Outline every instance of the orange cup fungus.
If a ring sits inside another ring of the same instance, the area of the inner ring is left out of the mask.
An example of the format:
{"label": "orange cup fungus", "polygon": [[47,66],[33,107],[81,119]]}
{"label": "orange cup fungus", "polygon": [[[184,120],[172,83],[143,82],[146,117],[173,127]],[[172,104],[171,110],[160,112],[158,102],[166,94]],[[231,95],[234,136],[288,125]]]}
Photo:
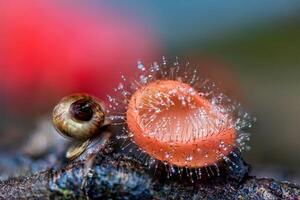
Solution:
{"label": "orange cup fungus", "polygon": [[202,96],[193,88],[189,85],[176,80],[157,80],[139,88],[131,97],[127,112],[126,112],[128,128],[132,132],[134,142],[144,151],[152,157],[163,162],[180,167],[188,167],[195,168],[208,166],[214,164],[230,153],[235,146],[236,132],[232,125],[231,118],[221,111],[220,105],[215,105]]}

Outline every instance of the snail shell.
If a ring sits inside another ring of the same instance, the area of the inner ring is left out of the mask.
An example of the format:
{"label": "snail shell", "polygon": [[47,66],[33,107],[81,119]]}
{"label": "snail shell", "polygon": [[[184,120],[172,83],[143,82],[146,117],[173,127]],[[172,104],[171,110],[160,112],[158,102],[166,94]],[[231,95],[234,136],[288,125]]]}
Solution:
{"label": "snail shell", "polygon": [[55,107],[53,111],[52,119],[54,126],[60,134],[71,139],[75,139],[80,141],[84,141],[95,136],[100,133],[100,128],[105,125],[105,120],[104,107],[102,103],[94,97],[86,94],[78,93],[63,98]]}

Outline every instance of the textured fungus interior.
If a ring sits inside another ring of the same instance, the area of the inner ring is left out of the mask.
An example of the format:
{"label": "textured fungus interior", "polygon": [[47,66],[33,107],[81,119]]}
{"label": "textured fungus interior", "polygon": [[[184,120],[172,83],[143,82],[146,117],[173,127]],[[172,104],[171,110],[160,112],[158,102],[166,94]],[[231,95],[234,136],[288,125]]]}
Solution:
{"label": "textured fungus interior", "polygon": [[136,91],[130,101],[129,108],[127,112],[127,120],[130,131],[133,132],[135,142],[151,156],[162,161],[166,161],[172,164],[179,166],[199,167],[214,164],[229,153],[234,145],[235,141],[235,130],[229,126],[229,122],[228,117],[219,111],[209,101],[198,95],[197,91],[188,85],[177,81],[171,81],[165,80],[163,81],[155,81]]}

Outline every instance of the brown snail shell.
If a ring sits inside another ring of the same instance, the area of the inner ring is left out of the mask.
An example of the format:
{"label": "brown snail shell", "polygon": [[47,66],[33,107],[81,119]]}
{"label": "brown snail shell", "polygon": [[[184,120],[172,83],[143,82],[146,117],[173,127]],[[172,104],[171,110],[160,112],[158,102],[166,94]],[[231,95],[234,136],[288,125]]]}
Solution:
{"label": "brown snail shell", "polygon": [[90,138],[94,137],[95,135],[100,134],[100,128],[106,124],[105,120],[104,107],[102,103],[94,97],[86,94],[78,93],[63,98],[55,107],[53,111],[52,119],[54,126],[58,131],[62,135],[69,138],[74,139],[78,141],[85,141]]}

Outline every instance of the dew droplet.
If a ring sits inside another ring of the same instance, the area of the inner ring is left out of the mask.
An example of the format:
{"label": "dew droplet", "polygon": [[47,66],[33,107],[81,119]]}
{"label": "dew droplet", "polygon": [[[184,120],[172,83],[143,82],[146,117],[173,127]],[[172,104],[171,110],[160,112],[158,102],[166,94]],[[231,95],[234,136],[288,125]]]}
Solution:
{"label": "dew droplet", "polygon": [[191,162],[193,160],[193,156],[191,155],[190,155],[186,157],[186,161],[189,162]]}
{"label": "dew droplet", "polygon": [[165,158],[167,159],[171,158],[171,154],[168,152],[165,153]]}
{"label": "dew droplet", "polygon": [[146,76],[142,75],[140,77],[140,83],[145,84],[147,83],[148,78]]}
{"label": "dew droplet", "polygon": [[121,83],[120,82],[117,88],[118,90],[122,90],[124,87],[125,86]]}
{"label": "dew droplet", "polygon": [[142,71],[145,71],[145,67],[143,63],[140,61],[138,61],[137,66],[138,69]]}

